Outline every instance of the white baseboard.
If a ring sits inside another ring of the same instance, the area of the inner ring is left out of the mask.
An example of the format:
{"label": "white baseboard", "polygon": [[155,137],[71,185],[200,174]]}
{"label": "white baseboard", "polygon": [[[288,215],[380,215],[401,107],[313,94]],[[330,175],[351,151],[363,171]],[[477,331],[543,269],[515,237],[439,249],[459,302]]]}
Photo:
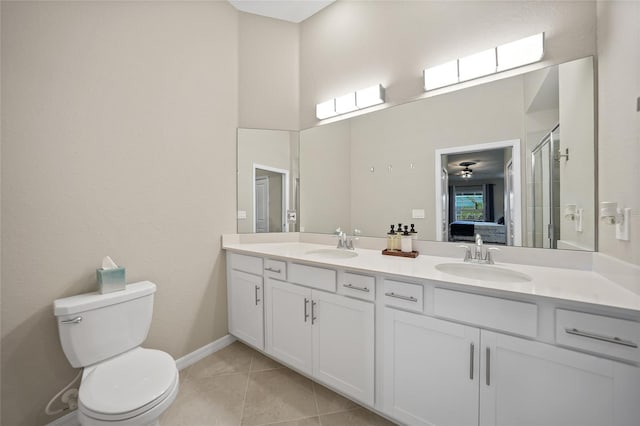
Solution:
{"label": "white baseboard", "polygon": [[[236,341],[236,338],[228,334],[176,360],[176,365],[179,370],[183,369],[212,354],[220,350]],[[46,426],[81,426],[77,419],[77,415],[76,411],[73,411],[47,424]]]}
{"label": "white baseboard", "polygon": [[181,370],[216,352],[236,341],[236,338],[229,334],[228,334],[176,360],[177,369]]}

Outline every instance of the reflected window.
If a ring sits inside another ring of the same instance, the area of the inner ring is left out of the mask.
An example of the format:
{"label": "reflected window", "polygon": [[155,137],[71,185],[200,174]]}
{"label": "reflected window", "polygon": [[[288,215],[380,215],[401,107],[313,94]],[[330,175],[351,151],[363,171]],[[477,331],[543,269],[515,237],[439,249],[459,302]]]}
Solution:
{"label": "reflected window", "polygon": [[470,187],[456,187],[454,201],[455,220],[476,221],[484,221],[484,207],[485,203],[484,196],[484,192],[482,186],[472,186]]}

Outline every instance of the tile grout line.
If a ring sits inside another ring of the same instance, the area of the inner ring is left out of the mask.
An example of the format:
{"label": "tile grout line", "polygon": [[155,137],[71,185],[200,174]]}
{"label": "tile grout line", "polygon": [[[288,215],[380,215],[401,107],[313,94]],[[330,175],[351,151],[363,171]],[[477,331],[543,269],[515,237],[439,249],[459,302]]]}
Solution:
{"label": "tile grout line", "polygon": [[322,426],[322,421],[320,416],[319,407],[317,399],[316,387],[315,382],[311,380],[312,388],[313,392],[314,402],[316,407],[316,411],[317,413],[319,426]]}
{"label": "tile grout line", "polygon": [[255,356],[256,355],[252,353],[251,360],[249,366],[249,368],[247,374],[247,383],[245,389],[245,391],[242,404],[242,409],[240,421],[240,426],[242,425],[244,417],[244,413],[246,405],[246,398],[247,396],[250,379],[251,373],[251,369],[253,364],[253,360]]}

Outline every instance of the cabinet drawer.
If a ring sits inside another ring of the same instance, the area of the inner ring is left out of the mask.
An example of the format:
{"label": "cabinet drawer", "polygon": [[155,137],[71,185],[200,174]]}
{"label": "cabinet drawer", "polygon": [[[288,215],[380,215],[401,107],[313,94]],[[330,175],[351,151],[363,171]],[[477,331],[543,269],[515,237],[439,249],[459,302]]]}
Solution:
{"label": "cabinet drawer", "polygon": [[299,284],[318,289],[332,292],[336,292],[336,271],[334,270],[292,263],[289,268],[289,277],[288,281]]}
{"label": "cabinet drawer", "polygon": [[345,295],[371,301],[375,300],[375,278],[370,276],[363,275],[345,272],[342,277],[341,281],[339,285],[338,292]]}
{"label": "cabinet drawer", "polygon": [[266,259],[264,262],[264,274],[266,277],[270,277],[282,280],[286,280],[286,262],[280,260]]}
{"label": "cabinet drawer", "polygon": [[384,280],[384,297],[385,305],[389,306],[393,306],[408,310],[419,312],[423,312],[423,286],[414,284],[390,280]]}
{"label": "cabinet drawer", "polygon": [[537,337],[537,305],[535,304],[467,293],[439,288],[434,288],[434,315],[441,317],[456,320],[472,324],[481,328],[485,327],[508,332],[524,336]]}
{"label": "cabinet drawer", "polygon": [[258,275],[263,275],[263,259],[259,257],[252,256],[234,253],[229,253],[229,261],[232,269],[246,272]]}
{"label": "cabinet drawer", "polygon": [[640,362],[640,323],[625,320],[580,312],[556,309],[556,342],[562,345],[598,353],[605,355],[636,362]]}

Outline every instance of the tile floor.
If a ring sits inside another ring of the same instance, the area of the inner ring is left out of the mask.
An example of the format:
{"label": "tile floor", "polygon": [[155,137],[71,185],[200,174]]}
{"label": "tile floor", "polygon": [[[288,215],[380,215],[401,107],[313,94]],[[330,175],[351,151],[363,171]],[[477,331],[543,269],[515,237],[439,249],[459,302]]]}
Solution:
{"label": "tile floor", "polygon": [[261,426],[265,425],[280,426],[385,426],[394,424],[287,368],[239,342],[236,342],[181,371],[180,376],[180,391],[174,403],[160,419],[161,426]]}

